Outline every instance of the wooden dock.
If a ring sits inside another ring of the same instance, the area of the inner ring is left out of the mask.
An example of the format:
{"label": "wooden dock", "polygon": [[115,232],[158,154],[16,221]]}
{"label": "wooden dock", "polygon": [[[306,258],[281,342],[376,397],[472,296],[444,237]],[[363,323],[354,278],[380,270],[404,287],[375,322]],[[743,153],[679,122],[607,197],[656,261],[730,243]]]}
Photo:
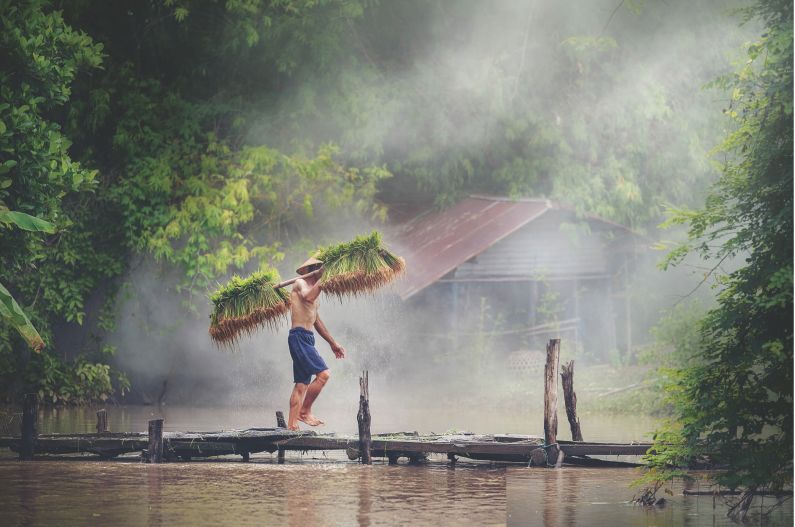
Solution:
{"label": "wooden dock", "polygon": [[[164,432],[162,436],[164,460],[186,460],[219,456],[239,455],[246,461],[252,453],[287,451],[345,451],[350,460],[361,458],[358,437],[308,432],[295,432],[280,428],[252,428],[254,429],[213,432]],[[404,433],[373,435],[371,441],[371,456],[377,458],[385,458],[394,463],[401,457],[413,462],[421,461],[431,454],[446,455],[451,461],[457,457],[498,462],[513,462],[530,463],[534,456],[544,452],[544,439],[536,436],[457,434],[423,435]],[[149,444],[149,435],[145,433],[119,433],[105,432],[92,434],[54,434],[37,436],[35,448],[36,455],[57,455],[88,454],[106,458],[113,458],[123,454],[145,453]],[[567,462],[583,462],[589,456],[642,456],[652,445],[648,443],[631,443],[627,444],[559,441],[558,446],[564,453]],[[20,436],[0,437],[0,446],[18,453],[22,444]]]}
{"label": "wooden dock", "polygon": [[[33,459],[34,455],[61,455],[88,454],[110,459],[126,454],[140,453],[142,458],[151,463],[173,460],[239,455],[247,462],[251,454],[263,452],[278,453],[278,462],[283,462],[287,451],[345,451],[349,459],[369,464],[372,457],[388,459],[390,463],[397,463],[400,458],[406,458],[411,462],[423,462],[430,455],[446,455],[452,464],[459,458],[497,462],[515,462],[548,467],[566,463],[596,466],[617,463],[594,458],[590,456],[642,456],[652,447],[651,443],[609,443],[557,440],[557,383],[560,339],[551,339],[547,347],[547,361],[545,370],[544,436],[504,435],[483,435],[464,433],[419,435],[415,432],[370,435],[370,423],[368,373],[364,371],[359,380],[360,391],[357,436],[351,436],[287,430],[282,412],[276,412],[277,427],[209,432],[163,432],[163,419],[150,420],[148,433],[114,433],[107,430],[107,415],[105,409],[97,412],[97,434],[37,434],[37,394],[27,394],[24,399],[20,436],[0,436],[0,446],[18,452],[21,459]],[[573,360],[564,366],[564,392],[567,416],[572,430],[572,437],[583,437],[576,413],[576,395],[573,390]]]}

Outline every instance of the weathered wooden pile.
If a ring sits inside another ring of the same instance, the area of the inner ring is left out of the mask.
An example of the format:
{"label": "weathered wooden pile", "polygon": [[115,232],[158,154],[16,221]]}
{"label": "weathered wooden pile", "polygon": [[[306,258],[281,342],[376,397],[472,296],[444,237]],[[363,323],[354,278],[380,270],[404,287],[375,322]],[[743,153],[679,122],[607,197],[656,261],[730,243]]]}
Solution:
{"label": "weathered wooden pile", "polygon": [[150,420],[148,433],[116,433],[107,431],[107,415],[104,409],[97,412],[97,432],[93,434],[61,434],[37,435],[36,430],[37,402],[34,393],[25,397],[20,436],[0,437],[0,446],[18,452],[21,459],[32,459],[35,454],[91,454],[105,458],[113,458],[125,454],[138,453],[150,463],[172,460],[237,455],[248,461],[252,453],[277,452],[279,463],[284,461],[286,451],[345,451],[349,459],[369,464],[373,457],[388,459],[391,464],[405,457],[411,462],[422,462],[431,454],[446,455],[452,464],[458,457],[499,462],[520,462],[538,466],[559,466],[564,463],[595,465],[612,464],[588,456],[642,456],[652,445],[648,443],[633,443],[625,444],[584,442],[576,414],[576,395],[573,391],[573,362],[564,367],[564,393],[573,436],[580,441],[557,441],[557,380],[559,340],[554,339],[547,346],[547,366],[545,372],[545,390],[544,437],[516,435],[479,435],[468,433],[419,435],[415,432],[370,435],[370,423],[368,375],[365,371],[360,379],[360,403],[357,418],[359,429],[358,437],[287,430],[281,411],[276,413],[277,427],[211,432],[163,432],[163,419]]}

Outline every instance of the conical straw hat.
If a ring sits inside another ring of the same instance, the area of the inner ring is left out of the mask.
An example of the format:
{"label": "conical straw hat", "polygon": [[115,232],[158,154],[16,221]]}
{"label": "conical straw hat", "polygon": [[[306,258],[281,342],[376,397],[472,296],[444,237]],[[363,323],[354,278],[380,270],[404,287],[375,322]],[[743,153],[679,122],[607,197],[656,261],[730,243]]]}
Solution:
{"label": "conical straw hat", "polygon": [[296,270],[297,274],[302,275],[306,274],[312,271],[317,269],[323,262],[315,257],[311,257],[307,260]]}

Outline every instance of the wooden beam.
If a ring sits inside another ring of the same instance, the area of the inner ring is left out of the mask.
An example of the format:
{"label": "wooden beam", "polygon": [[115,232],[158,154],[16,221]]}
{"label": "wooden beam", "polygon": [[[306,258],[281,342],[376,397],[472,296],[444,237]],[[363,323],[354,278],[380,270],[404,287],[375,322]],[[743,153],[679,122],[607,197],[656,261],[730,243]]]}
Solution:
{"label": "wooden beam", "polygon": [[360,390],[359,410],[357,416],[359,439],[359,449],[362,464],[372,464],[371,451],[371,433],[370,429],[371,419],[369,407],[369,372],[365,370],[359,380]]}
{"label": "wooden beam", "polygon": [[[287,426],[285,421],[283,411],[276,411],[277,427],[286,429]],[[278,448],[277,457],[277,463],[282,465],[285,461],[285,452],[283,448]]]}
{"label": "wooden beam", "polygon": [[97,419],[96,430],[98,434],[108,432],[107,417],[107,413],[105,409],[102,409],[96,412]]}
{"label": "wooden beam", "polygon": [[159,419],[149,420],[148,425],[148,439],[147,462],[150,463],[161,463],[163,460],[163,418]]}
{"label": "wooden beam", "polygon": [[[170,457],[206,457],[268,451],[321,451],[344,450],[354,459],[360,457],[359,437],[354,436],[315,435],[310,432],[292,432],[269,429],[205,433],[191,433],[169,432],[163,433],[163,447]],[[536,438],[518,439],[508,442],[498,441],[492,436],[474,436],[470,439],[459,435],[444,435],[422,436],[397,434],[390,436],[371,436],[371,457],[415,457],[419,454],[437,454],[495,461],[528,462],[534,450],[542,450],[543,440]],[[101,434],[63,434],[38,436],[37,455],[46,453],[51,454],[94,453],[106,457],[145,450],[150,445],[147,433],[108,433]],[[620,444],[559,441],[559,449],[564,452],[567,458],[594,455],[610,456],[643,455],[651,447],[651,443]],[[18,437],[0,437],[0,447],[8,447],[15,451],[19,451],[22,438]],[[550,465],[559,458],[548,456]]]}

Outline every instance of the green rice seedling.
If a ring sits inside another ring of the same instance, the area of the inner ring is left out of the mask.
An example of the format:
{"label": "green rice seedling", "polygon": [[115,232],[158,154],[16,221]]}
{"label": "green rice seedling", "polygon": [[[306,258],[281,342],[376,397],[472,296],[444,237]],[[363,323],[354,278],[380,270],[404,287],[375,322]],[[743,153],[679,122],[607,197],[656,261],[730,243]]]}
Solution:
{"label": "green rice seedling", "polygon": [[286,291],[272,287],[280,280],[276,270],[270,269],[256,272],[247,278],[235,276],[227,283],[219,288],[211,297],[214,306],[209,331],[211,338],[218,344],[234,345],[243,333],[249,335],[263,325],[273,329],[277,326],[281,318],[286,318],[289,311],[289,296]]}
{"label": "green rice seedling", "polygon": [[324,270],[320,282],[322,291],[342,298],[348,296],[371,292],[391,282],[405,271],[405,261],[385,248],[379,232],[373,231],[370,235],[357,237],[352,241],[319,249],[315,257],[322,261]]}

